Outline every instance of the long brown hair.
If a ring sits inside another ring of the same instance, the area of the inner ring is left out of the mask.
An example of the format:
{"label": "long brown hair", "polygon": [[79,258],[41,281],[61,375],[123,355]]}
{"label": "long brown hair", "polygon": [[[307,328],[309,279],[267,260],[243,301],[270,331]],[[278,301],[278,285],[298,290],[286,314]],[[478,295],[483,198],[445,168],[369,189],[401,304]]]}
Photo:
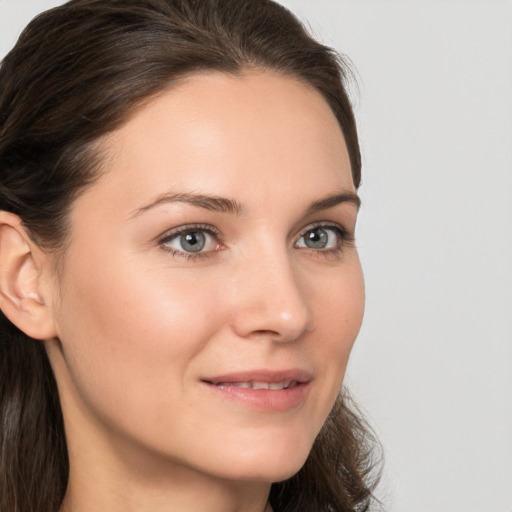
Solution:
{"label": "long brown hair", "polygon": [[[348,147],[354,184],[358,188],[361,178],[361,162],[354,115],[346,92],[348,67],[335,52],[312,39],[298,20],[285,8],[269,0],[74,0],[40,15],[31,22],[0,66],[0,209],[19,215],[33,240],[47,250],[63,252],[68,232],[68,212],[73,201],[101,172],[101,157],[95,149],[95,141],[123,124],[137,107],[181,78],[204,69],[236,74],[248,69],[270,70],[293,77],[319,90],[336,116]],[[0,313],[0,512],[58,512],[66,490],[69,467],[63,423],[56,384],[42,342],[28,338]],[[341,512],[369,510],[377,474],[372,471],[374,441],[362,419],[349,407],[346,395],[341,395],[318,437],[304,466],[292,479],[272,485],[270,501],[276,512]]]}

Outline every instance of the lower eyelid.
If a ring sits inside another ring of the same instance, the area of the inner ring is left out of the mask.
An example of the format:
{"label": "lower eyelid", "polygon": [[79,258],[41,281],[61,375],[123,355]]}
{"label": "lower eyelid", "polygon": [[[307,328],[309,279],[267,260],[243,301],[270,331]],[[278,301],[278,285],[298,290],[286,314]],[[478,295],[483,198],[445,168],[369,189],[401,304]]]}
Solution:
{"label": "lower eyelid", "polygon": [[193,253],[189,253],[175,249],[171,247],[161,245],[163,251],[170,253],[173,257],[180,258],[188,260],[196,261],[210,256],[212,251]]}

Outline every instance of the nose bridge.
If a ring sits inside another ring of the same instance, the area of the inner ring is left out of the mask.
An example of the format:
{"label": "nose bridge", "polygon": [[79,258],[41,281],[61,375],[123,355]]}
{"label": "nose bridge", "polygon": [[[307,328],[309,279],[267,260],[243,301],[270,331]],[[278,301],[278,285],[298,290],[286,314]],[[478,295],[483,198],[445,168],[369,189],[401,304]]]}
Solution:
{"label": "nose bridge", "polygon": [[236,276],[238,297],[235,297],[235,305],[232,321],[233,328],[241,336],[246,337],[254,335],[266,335],[278,341],[288,341],[298,338],[303,332],[314,329],[314,319],[308,303],[306,292],[295,267],[291,255],[284,245],[280,247],[267,245],[265,249],[257,251],[246,258],[240,264],[239,270],[240,274]]}

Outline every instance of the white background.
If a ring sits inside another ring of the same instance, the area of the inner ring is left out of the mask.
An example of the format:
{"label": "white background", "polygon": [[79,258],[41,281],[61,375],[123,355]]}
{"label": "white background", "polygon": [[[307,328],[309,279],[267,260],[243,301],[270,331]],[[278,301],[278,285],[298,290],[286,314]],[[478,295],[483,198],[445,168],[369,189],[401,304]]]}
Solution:
{"label": "white background", "polygon": [[[512,512],[512,1],[501,0],[281,0],[308,22],[316,37],[350,56],[359,75],[360,91],[355,99],[364,161],[363,203],[358,234],[367,285],[366,319],[349,368],[348,383],[367,412],[385,447],[386,473],[379,494],[389,512]],[[47,0],[0,0],[0,55],[5,54],[26,22],[37,12],[62,2]]]}

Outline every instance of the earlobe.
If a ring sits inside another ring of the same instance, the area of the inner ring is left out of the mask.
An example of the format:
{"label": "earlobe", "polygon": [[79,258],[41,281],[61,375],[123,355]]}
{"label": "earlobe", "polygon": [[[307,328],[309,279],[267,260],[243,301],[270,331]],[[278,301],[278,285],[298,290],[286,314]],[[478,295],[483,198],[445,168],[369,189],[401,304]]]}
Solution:
{"label": "earlobe", "polygon": [[35,246],[30,240],[24,227],[18,216],[8,212],[0,211],[0,308],[9,320],[30,337],[38,339],[49,339],[55,337],[55,329],[51,310],[45,302],[40,289],[40,281],[41,271],[34,256]]}

